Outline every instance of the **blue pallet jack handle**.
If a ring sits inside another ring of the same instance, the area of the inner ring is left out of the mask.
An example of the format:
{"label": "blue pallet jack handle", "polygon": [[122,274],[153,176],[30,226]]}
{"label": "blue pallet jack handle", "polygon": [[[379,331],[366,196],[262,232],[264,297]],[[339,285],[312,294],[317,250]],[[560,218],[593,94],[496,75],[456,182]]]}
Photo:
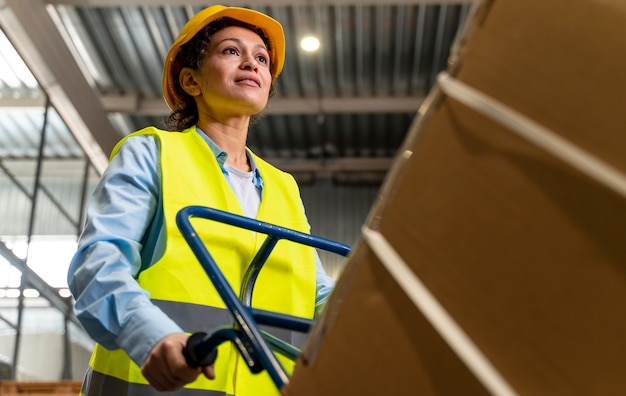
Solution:
{"label": "blue pallet jack handle", "polygon": [[[187,346],[183,352],[188,364],[193,367],[206,366],[214,363],[219,343],[232,341],[253,373],[257,373],[265,369],[279,390],[289,382],[289,375],[272,351],[272,347],[294,360],[299,353],[298,349],[260,330],[257,325],[263,324],[306,333],[312,324],[312,320],[251,308],[250,306],[255,282],[264,264],[277,242],[283,239],[345,256],[350,253],[351,247],[341,243],[257,220],[216,209],[202,206],[189,206],[182,209],[177,213],[176,222],[179,229],[235,320],[235,327],[217,329],[212,334],[196,333],[189,338]],[[208,219],[266,234],[267,238],[253,259],[245,275],[239,298],[235,293],[189,221],[193,217]]]}

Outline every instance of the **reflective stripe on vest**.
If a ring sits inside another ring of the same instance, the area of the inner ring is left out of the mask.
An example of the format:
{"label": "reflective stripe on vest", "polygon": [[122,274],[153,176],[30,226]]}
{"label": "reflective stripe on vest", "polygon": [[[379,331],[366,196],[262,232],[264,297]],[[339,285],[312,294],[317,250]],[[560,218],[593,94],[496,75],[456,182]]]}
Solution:
{"label": "reflective stripe on vest", "polygon": [[[167,239],[163,258],[139,275],[138,283],[150,293],[151,298],[187,332],[203,331],[210,333],[215,327],[233,323],[223,302],[177,228],[175,222],[176,213],[183,207],[190,205],[203,205],[243,215],[237,200],[206,143],[194,128],[181,132],[168,132],[147,128],[132,135],[147,134],[155,136],[160,145],[162,186],[161,191]],[[315,259],[313,248],[284,241],[280,241],[265,264],[255,284],[252,307],[308,318],[313,318],[315,302]],[[193,219],[192,223],[234,291],[238,294],[244,273],[252,258],[265,239],[264,235],[203,219]],[[291,176],[273,167],[255,156],[255,161],[264,181],[263,195],[256,219],[305,232],[309,231],[297,186]],[[251,374],[238,352],[229,342],[219,346],[218,359],[215,364],[216,380],[210,381],[201,376],[185,389],[203,389],[218,392],[206,394],[267,395],[279,394],[267,373]],[[106,384],[117,387],[111,378],[140,385],[148,384],[139,369],[122,350],[109,351],[97,345],[91,360],[91,378],[103,376],[107,379]],[[283,330],[273,334],[290,343],[295,341],[291,333]],[[289,372],[294,363],[278,356]]]}
{"label": "reflective stripe on vest", "polygon": [[84,379],[80,394],[82,396],[128,396],[132,395],[151,396],[166,395],[187,396],[233,396],[220,391],[214,391],[199,389],[193,389],[185,388],[172,392],[163,393],[158,391],[149,385],[144,384],[130,383],[126,381],[94,371],[90,366]]}

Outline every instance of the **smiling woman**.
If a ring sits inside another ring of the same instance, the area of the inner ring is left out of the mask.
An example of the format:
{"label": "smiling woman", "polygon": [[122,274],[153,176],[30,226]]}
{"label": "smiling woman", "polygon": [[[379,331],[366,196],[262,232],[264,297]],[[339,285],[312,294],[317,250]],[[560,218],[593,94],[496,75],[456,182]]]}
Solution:
{"label": "smiling woman", "polygon": [[[245,139],[250,116],[261,112],[267,104],[272,80],[271,76],[268,49],[259,35],[247,28],[236,26],[227,26],[213,34],[212,39],[197,69],[186,66],[182,68],[178,79],[183,91],[194,99],[198,112],[197,126],[207,131],[213,123],[236,125],[241,137]],[[239,127],[242,123],[246,128]]]}
{"label": "smiling woman", "polygon": [[[160,391],[175,391],[184,386],[181,395],[279,395],[267,373],[253,375],[230,342],[219,345],[219,358],[215,366],[196,368],[188,366],[182,353],[190,333],[201,331],[211,334],[217,327],[232,323],[227,310],[176,226],[176,214],[185,206],[198,205],[212,207],[306,233],[310,231],[297,184],[292,176],[265,162],[246,147],[249,124],[265,108],[284,63],[285,40],[281,24],[264,14],[245,8],[213,6],[201,11],[186,24],[172,45],[164,64],[163,95],[172,112],[166,122],[167,130],[149,127],[127,136],[114,148],[110,162],[89,203],[85,228],[68,272],[68,284],[76,300],[75,311],[87,331],[97,342],[82,392],[86,395],[153,395],[152,387]],[[285,244],[274,249],[255,285],[252,307],[311,319],[321,309],[335,282],[326,274],[314,249],[303,245]],[[218,264],[234,290],[240,290],[247,265],[265,236],[214,222],[197,227],[198,233]],[[285,361],[288,370],[294,363]]]}

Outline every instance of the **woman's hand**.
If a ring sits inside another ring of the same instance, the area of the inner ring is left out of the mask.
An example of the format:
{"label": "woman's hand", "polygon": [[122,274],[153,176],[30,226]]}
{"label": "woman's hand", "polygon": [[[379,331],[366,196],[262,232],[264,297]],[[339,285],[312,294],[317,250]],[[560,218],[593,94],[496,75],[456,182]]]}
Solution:
{"label": "woman's hand", "polygon": [[197,368],[193,368],[187,365],[182,351],[185,347],[189,335],[182,334],[172,334],[161,339],[155,346],[141,368],[142,373],[151,385],[159,391],[172,391],[181,388],[186,384],[195,380],[202,373],[209,379],[215,379],[214,366],[209,366]]}

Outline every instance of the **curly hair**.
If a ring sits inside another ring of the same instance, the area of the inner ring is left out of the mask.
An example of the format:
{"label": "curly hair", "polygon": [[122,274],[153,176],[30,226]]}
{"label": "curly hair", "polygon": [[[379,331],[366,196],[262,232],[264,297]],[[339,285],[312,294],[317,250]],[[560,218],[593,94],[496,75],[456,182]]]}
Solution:
{"label": "curly hair", "polygon": [[[178,72],[186,67],[197,70],[201,67],[213,34],[229,26],[238,26],[246,28],[258,34],[262,39],[270,52],[271,49],[269,40],[260,28],[232,18],[221,18],[209,24],[201,30],[188,42],[183,45],[176,56],[173,67],[175,67]],[[175,81],[176,89],[179,94],[180,100],[175,104],[175,108],[164,121],[165,127],[170,131],[181,131],[195,125],[199,119],[198,109],[194,98],[183,90],[178,81]],[[253,125],[263,117],[263,112],[252,116],[250,120],[250,125]],[[275,93],[275,87],[272,81],[268,98],[271,98]]]}

